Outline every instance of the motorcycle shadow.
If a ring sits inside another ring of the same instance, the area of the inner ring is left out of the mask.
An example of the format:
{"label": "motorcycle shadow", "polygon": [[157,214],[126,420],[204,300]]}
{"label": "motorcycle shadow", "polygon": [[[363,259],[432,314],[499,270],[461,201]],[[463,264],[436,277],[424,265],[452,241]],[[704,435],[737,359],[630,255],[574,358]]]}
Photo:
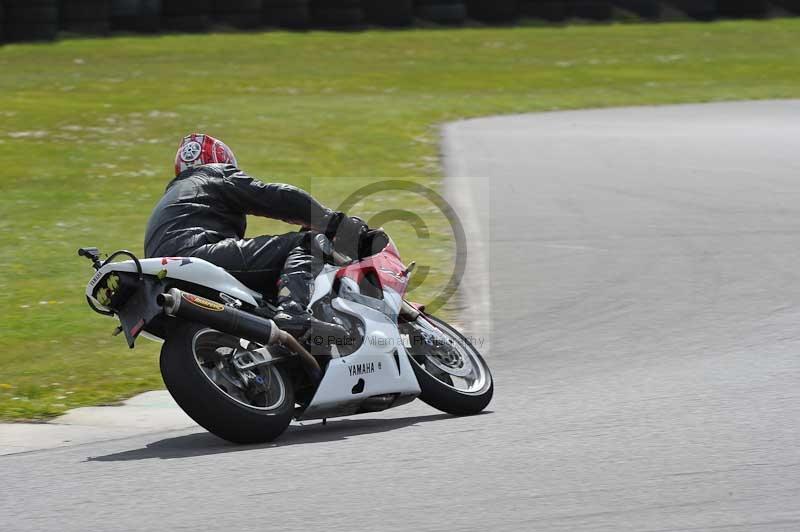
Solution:
{"label": "motorcycle shadow", "polygon": [[434,414],[434,415],[381,419],[377,418],[367,419],[345,419],[328,421],[325,426],[321,422],[310,425],[292,424],[275,442],[251,445],[239,445],[228,442],[208,432],[201,432],[164,439],[148,444],[143,448],[94,457],[88,457],[86,461],[122,461],[155,459],[175,459],[267,448],[338,441],[365,434],[373,434],[395,430],[419,424],[442,420],[455,417],[448,414]]}

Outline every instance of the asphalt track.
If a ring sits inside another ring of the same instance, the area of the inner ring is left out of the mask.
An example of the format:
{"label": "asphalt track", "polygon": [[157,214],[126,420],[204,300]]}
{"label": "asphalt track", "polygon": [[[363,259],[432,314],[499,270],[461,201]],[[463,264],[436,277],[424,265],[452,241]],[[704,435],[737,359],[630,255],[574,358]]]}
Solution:
{"label": "asphalt track", "polygon": [[[489,177],[491,194],[472,195],[472,204],[488,243],[493,328],[489,358],[498,385],[490,413],[470,418],[450,418],[419,403],[373,416],[293,428],[276,444],[243,448],[228,445],[199,430],[189,429],[0,457],[0,530],[122,531],[137,530],[431,530],[644,531],[715,530],[732,531],[800,531],[800,267],[800,102],[760,102],[558,113],[465,121],[445,127],[446,166],[451,175]],[[482,181],[454,179],[451,185]]]}

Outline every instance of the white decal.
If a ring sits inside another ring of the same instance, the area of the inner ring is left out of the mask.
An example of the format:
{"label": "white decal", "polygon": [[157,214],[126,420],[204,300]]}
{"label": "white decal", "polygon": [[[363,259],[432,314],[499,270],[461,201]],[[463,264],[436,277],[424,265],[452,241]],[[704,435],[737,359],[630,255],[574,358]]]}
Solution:
{"label": "white decal", "polygon": [[191,162],[196,160],[200,155],[202,151],[202,147],[197,141],[193,141],[184,145],[181,150],[180,155],[182,162]]}

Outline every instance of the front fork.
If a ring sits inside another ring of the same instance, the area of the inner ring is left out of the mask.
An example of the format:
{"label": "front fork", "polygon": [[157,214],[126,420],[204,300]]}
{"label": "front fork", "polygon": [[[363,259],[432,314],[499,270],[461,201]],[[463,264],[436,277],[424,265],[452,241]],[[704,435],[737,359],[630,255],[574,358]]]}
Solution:
{"label": "front fork", "polygon": [[424,307],[420,305],[416,306],[403,299],[401,306],[399,316],[407,321],[415,321],[423,313],[420,309],[424,310]]}
{"label": "front fork", "polygon": [[[433,347],[438,343],[438,347],[447,347],[452,348],[452,343],[450,339],[428,320],[424,318],[424,306],[411,303],[403,299],[400,311],[399,316],[407,322],[416,322],[419,332],[426,344]],[[424,319],[418,319],[421,315]]]}

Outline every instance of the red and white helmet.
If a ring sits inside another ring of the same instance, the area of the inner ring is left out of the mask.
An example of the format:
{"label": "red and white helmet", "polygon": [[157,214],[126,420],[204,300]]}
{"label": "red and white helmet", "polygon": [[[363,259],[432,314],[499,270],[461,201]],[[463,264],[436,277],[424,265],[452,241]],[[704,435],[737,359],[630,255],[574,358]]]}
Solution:
{"label": "red and white helmet", "polygon": [[223,142],[209,135],[201,134],[190,134],[183,139],[178,149],[175,160],[175,173],[177,175],[189,168],[206,164],[219,163],[224,163],[238,166],[235,156],[230,148]]}

